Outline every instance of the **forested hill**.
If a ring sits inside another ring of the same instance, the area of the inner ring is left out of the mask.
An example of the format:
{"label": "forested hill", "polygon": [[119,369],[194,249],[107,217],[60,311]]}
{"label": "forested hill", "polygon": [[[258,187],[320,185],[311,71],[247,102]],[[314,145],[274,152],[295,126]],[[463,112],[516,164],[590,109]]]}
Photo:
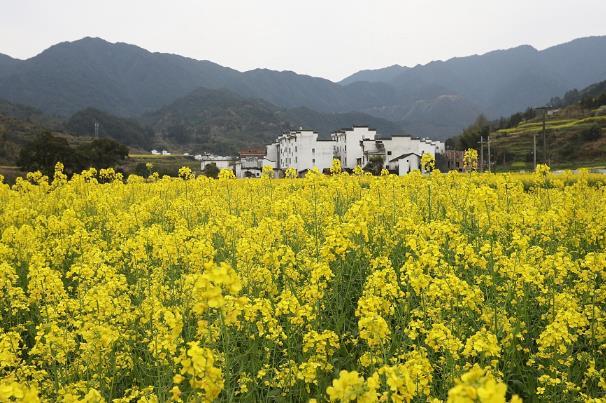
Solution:
{"label": "forested hill", "polygon": [[33,108],[0,100],[0,165],[14,165],[20,150],[23,145],[32,140],[38,135],[51,132],[52,125],[47,124],[49,121],[44,117],[40,111]]}
{"label": "forested hill", "polygon": [[[47,148],[44,152],[57,161],[62,161],[67,165],[69,160],[73,160],[75,151],[79,153],[81,158],[78,162],[84,167],[93,160],[90,147],[94,140],[91,133],[84,131],[78,133],[75,129],[77,125],[67,125],[62,121],[44,114],[35,108],[0,100],[0,167],[7,168],[17,167],[21,151],[36,142],[40,143],[42,148]],[[108,135],[92,146],[98,147],[94,151],[100,154],[99,147],[105,147],[106,151],[111,151],[118,147],[124,147],[117,143],[110,141],[112,136]],[[128,133],[119,128],[111,133]],[[101,114],[104,118],[119,119],[109,115]],[[103,160],[103,156],[95,156],[96,160]],[[62,146],[59,148],[51,148],[58,145]],[[63,150],[60,154],[57,150]],[[4,171],[0,170],[2,176]],[[50,155],[54,153],[58,155]]]}
{"label": "forested hill", "polygon": [[243,97],[229,91],[200,88],[158,110],[140,117],[126,118],[93,108],[85,108],[63,121],[51,117],[34,108],[7,102],[0,102],[0,115],[2,119],[0,130],[0,154],[12,161],[21,146],[42,132],[62,132],[67,136],[90,138],[95,137],[95,122],[99,138],[109,138],[136,149],[168,148],[174,152],[186,152],[193,153],[212,152],[226,154],[235,154],[242,148],[255,145],[262,146],[271,142],[284,131],[302,127],[313,128],[326,138],[333,130],[358,124],[367,124],[388,135],[401,132],[401,128],[392,122],[358,112],[344,113],[322,113],[306,108],[282,108],[263,100]]}
{"label": "forested hill", "polygon": [[337,129],[358,124],[367,124],[386,134],[392,134],[402,130],[394,123],[359,112],[345,113],[320,113],[307,108],[281,108],[264,100],[242,97],[230,91],[201,88],[156,111],[145,115],[142,120],[147,125],[153,128],[157,143],[168,144],[196,152],[209,151],[225,154],[237,153],[240,148],[253,145],[262,146],[271,142],[284,131],[302,127],[315,129],[323,136],[327,137],[329,133]]}
{"label": "forested hill", "polygon": [[126,145],[148,149],[152,146],[154,134],[151,129],[143,126],[135,119],[117,117],[109,113],[92,108],[87,108],[74,114],[65,122],[65,128],[70,132],[82,136],[95,136],[95,121],[98,125],[98,133],[99,137],[108,137]]}

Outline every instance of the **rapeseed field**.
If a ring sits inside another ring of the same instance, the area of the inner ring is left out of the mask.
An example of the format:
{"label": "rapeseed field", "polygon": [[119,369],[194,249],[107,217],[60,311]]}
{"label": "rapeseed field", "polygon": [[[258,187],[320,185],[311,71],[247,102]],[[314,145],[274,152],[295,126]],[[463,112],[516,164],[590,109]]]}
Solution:
{"label": "rapeseed field", "polygon": [[68,180],[59,164],[52,179],[35,172],[11,187],[0,184],[0,401],[122,402],[189,401],[322,401],[403,402],[606,401],[606,177],[588,172],[553,174],[545,167],[532,174],[412,173],[404,177],[340,173],[336,168],[330,176],[311,171],[305,178],[271,179],[268,171],[259,180],[236,180],[225,170],[218,180],[194,176],[188,168],[180,170],[180,178],[122,176],[112,170],[86,171]]}

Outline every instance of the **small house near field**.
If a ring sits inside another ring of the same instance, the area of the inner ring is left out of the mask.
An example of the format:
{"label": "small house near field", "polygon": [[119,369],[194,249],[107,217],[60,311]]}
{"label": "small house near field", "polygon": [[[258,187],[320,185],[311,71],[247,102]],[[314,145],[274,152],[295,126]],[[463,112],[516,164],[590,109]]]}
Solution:
{"label": "small house near field", "polygon": [[231,156],[220,156],[209,154],[205,154],[207,155],[202,155],[200,159],[201,163],[201,169],[204,170],[206,166],[214,164],[218,169],[234,169],[236,161],[236,158]]}
{"label": "small house near field", "polygon": [[397,171],[399,176],[405,175],[415,170],[419,170],[421,167],[421,155],[414,153],[405,153],[390,160],[387,165],[387,169],[391,171]]}

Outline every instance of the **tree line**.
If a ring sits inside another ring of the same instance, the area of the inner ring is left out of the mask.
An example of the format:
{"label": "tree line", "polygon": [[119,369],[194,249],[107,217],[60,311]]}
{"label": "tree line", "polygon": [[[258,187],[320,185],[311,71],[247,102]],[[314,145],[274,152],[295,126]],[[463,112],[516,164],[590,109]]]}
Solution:
{"label": "tree line", "polygon": [[75,146],[71,146],[65,138],[52,135],[51,133],[44,133],[39,135],[31,142],[24,145],[19,154],[17,165],[24,171],[40,171],[46,175],[52,175],[57,162],[63,163],[67,174],[71,174],[93,167],[98,169],[102,168],[115,167],[128,156],[128,147],[107,138],[96,139],[86,143]]}
{"label": "tree line", "polygon": [[606,105],[606,81],[600,82],[590,86],[581,91],[575,89],[568,91],[562,98],[558,97],[555,97],[550,100],[549,106],[559,108],[568,106],[578,104],[584,109],[595,109],[600,107]]}

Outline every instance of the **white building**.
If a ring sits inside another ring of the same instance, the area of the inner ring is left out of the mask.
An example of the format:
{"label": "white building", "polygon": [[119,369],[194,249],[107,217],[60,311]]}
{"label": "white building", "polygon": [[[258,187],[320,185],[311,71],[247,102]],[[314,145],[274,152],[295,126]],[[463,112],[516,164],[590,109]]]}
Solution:
{"label": "white building", "polygon": [[196,155],[195,158],[201,160],[201,169],[212,162],[220,169],[233,169],[237,178],[260,177],[264,166],[271,166],[277,175],[289,168],[294,168],[299,174],[316,167],[323,172],[331,167],[333,159],[340,159],[343,169],[353,170],[357,166],[364,167],[372,160],[379,159],[388,170],[402,175],[420,169],[420,162],[423,154],[428,153],[432,154],[445,153],[445,144],[439,141],[417,138],[407,135],[394,135],[390,137],[380,137],[376,130],[363,126],[355,126],[351,128],[335,131],[329,140],[318,139],[318,132],[302,129],[285,132],[277,138],[275,142],[262,149],[252,148],[241,150],[239,157],[208,155]]}
{"label": "white building", "polygon": [[263,167],[265,165],[274,165],[266,160],[266,150],[263,148],[249,148],[240,150],[239,158],[235,166],[235,173],[237,178],[256,178],[261,176]]}
{"label": "white building", "polygon": [[224,169],[235,168],[236,158],[231,156],[219,156],[210,154],[201,155],[200,162],[201,160],[201,171],[208,165],[213,164],[219,169]]}
{"label": "white building", "polygon": [[436,153],[444,155],[446,152],[446,146],[445,142],[437,140],[436,140],[432,142],[435,145],[436,149]]}
{"label": "white building", "polygon": [[240,159],[236,161],[235,166],[235,173],[236,177],[241,178],[257,178],[261,176],[262,172],[264,166],[269,166],[274,167],[274,162],[269,160],[264,157],[240,157]]}
{"label": "white building", "polygon": [[397,171],[399,176],[405,175],[415,170],[421,170],[421,155],[414,153],[408,153],[396,157],[388,161],[386,165],[387,169],[391,171]]}
{"label": "white building", "polygon": [[279,147],[278,143],[273,143],[271,144],[266,146],[266,158],[271,164],[276,170],[278,166],[279,151]]}
{"label": "white building", "polygon": [[[445,152],[445,143],[438,141],[413,137],[409,135],[394,135],[390,137],[382,137],[377,135],[376,130],[361,126],[356,126],[351,129],[344,129],[334,132],[331,136],[335,143],[335,158],[340,159],[343,167],[349,169],[354,169],[356,165],[364,168],[372,159],[381,159],[384,165],[388,170],[398,172],[408,172],[417,168],[416,157],[420,158],[425,152],[433,155]],[[407,156],[402,162],[403,168],[399,169],[400,157]]]}
{"label": "white building", "polygon": [[160,152],[158,150],[154,149],[152,151],[151,149],[151,154],[154,155],[160,155]]}
{"label": "white building", "polygon": [[295,168],[299,173],[316,167],[321,171],[331,167],[334,153],[334,142],[330,140],[319,140],[317,132],[310,130],[305,130],[301,129],[297,131],[284,132],[273,144],[266,147],[266,154],[267,162],[272,164],[275,169],[285,170],[290,167]]}
{"label": "white building", "polygon": [[355,126],[350,129],[341,129],[331,134],[331,138],[334,142],[334,157],[340,160],[343,168],[354,169],[356,165],[363,166],[365,165],[362,142],[367,141],[374,141],[377,135],[376,130],[363,126]]}
{"label": "white building", "polygon": [[375,129],[371,129],[366,126],[356,126],[336,131],[331,134],[331,140],[319,140],[317,133],[311,130],[300,130],[283,133],[274,143],[267,146],[265,153],[266,163],[270,164],[277,170],[284,170],[290,167],[294,168],[300,173],[315,167],[321,170],[330,168],[333,159],[339,159],[344,169],[353,170],[356,166],[365,167],[372,159],[381,159],[387,169],[402,175],[420,168],[420,160],[423,154],[428,153],[433,155],[445,152],[445,146],[443,142],[422,138],[418,138],[407,135],[394,135],[390,137],[380,137]]}
{"label": "white building", "polygon": [[442,142],[416,138],[409,135],[394,135],[390,137],[383,137],[373,140],[366,140],[362,142],[363,155],[363,163],[367,163],[372,156],[384,156],[384,161],[387,162],[399,155],[412,153],[420,155],[427,153],[434,155],[444,153],[446,145]]}

